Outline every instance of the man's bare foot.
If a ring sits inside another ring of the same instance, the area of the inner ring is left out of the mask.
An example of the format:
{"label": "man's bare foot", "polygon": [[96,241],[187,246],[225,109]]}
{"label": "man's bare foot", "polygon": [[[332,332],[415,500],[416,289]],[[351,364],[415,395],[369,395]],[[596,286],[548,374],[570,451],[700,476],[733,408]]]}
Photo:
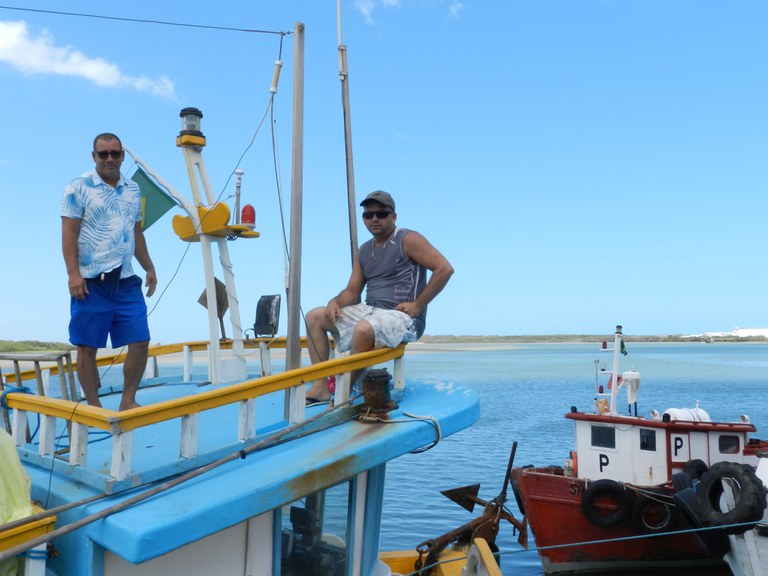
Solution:
{"label": "man's bare foot", "polygon": [[326,402],[330,400],[331,395],[325,378],[319,381],[314,381],[310,387],[306,391],[306,398],[308,403]]}
{"label": "man's bare foot", "polygon": [[130,409],[141,407],[142,406],[134,401],[130,401],[132,402],[121,402],[120,406],[119,407],[119,411],[129,410]]}

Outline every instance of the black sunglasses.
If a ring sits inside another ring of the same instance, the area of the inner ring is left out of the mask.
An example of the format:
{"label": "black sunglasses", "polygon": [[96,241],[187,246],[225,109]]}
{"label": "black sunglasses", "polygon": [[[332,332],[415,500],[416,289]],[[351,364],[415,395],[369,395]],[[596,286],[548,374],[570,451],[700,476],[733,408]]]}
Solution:
{"label": "black sunglasses", "polygon": [[385,219],[394,212],[386,210],[379,210],[377,211],[365,211],[362,213],[362,217],[367,220],[371,219],[375,216],[379,219]]}
{"label": "black sunglasses", "polygon": [[95,151],[97,156],[102,159],[106,159],[111,156],[114,159],[119,159],[123,154],[123,150],[118,151]]}

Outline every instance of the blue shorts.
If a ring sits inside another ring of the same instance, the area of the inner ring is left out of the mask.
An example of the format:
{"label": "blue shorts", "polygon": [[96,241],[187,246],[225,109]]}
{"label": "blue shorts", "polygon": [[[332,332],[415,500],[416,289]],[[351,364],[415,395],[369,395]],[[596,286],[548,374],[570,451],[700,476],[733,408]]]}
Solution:
{"label": "blue shorts", "polygon": [[109,334],[112,348],[117,348],[131,343],[148,341],[150,337],[147,319],[147,309],[142,290],[142,279],[135,275],[114,282],[86,279],[89,292],[84,300],[71,299],[71,318],[69,326],[70,342],[74,345],[95,348],[105,348]]}

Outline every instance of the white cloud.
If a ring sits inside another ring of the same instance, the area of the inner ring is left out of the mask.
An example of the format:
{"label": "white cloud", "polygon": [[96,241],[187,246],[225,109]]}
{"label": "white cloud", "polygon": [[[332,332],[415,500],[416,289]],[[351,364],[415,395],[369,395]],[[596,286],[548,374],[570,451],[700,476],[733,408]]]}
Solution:
{"label": "white cloud", "polygon": [[372,15],[375,5],[374,0],[356,0],[355,5],[357,9],[363,16],[365,20],[368,24],[373,24],[374,22]]}
{"label": "white cloud", "polygon": [[54,39],[46,30],[34,38],[30,33],[25,22],[0,21],[0,61],[28,75],[43,75],[48,74],[81,77],[103,87],[120,88],[124,87],[147,92],[166,98],[174,98],[174,84],[170,79],[164,76],[153,80],[145,76],[135,77],[124,74],[117,65],[100,58],[91,58],[70,46],[64,47],[56,46]]}
{"label": "white cloud", "polygon": [[460,1],[456,0],[452,0],[449,4],[448,10],[450,16],[454,19],[458,19],[461,11],[463,10],[464,6]]}

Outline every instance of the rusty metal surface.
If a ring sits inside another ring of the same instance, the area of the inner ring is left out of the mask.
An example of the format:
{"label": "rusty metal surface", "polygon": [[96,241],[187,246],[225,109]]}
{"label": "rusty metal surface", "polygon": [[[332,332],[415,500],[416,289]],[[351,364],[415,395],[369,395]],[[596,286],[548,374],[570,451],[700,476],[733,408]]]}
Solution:
{"label": "rusty metal surface", "polygon": [[443,491],[441,493],[471,513],[476,505],[483,505],[483,511],[477,518],[439,536],[420,543],[415,549],[420,554],[415,567],[417,571],[431,564],[438,554],[450,544],[462,542],[471,542],[474,538],[483,537],[493,549],[499,531],[502,519],[512,525],[519,533],[518,542],[527,549],[527,523],[524,518],[520,522],[506,509],[507,489],[510,483],[517,444],[514,441],[510,454],[502,490],[497,497],[489,501],[478,497],[480,484],[474,484]]}

